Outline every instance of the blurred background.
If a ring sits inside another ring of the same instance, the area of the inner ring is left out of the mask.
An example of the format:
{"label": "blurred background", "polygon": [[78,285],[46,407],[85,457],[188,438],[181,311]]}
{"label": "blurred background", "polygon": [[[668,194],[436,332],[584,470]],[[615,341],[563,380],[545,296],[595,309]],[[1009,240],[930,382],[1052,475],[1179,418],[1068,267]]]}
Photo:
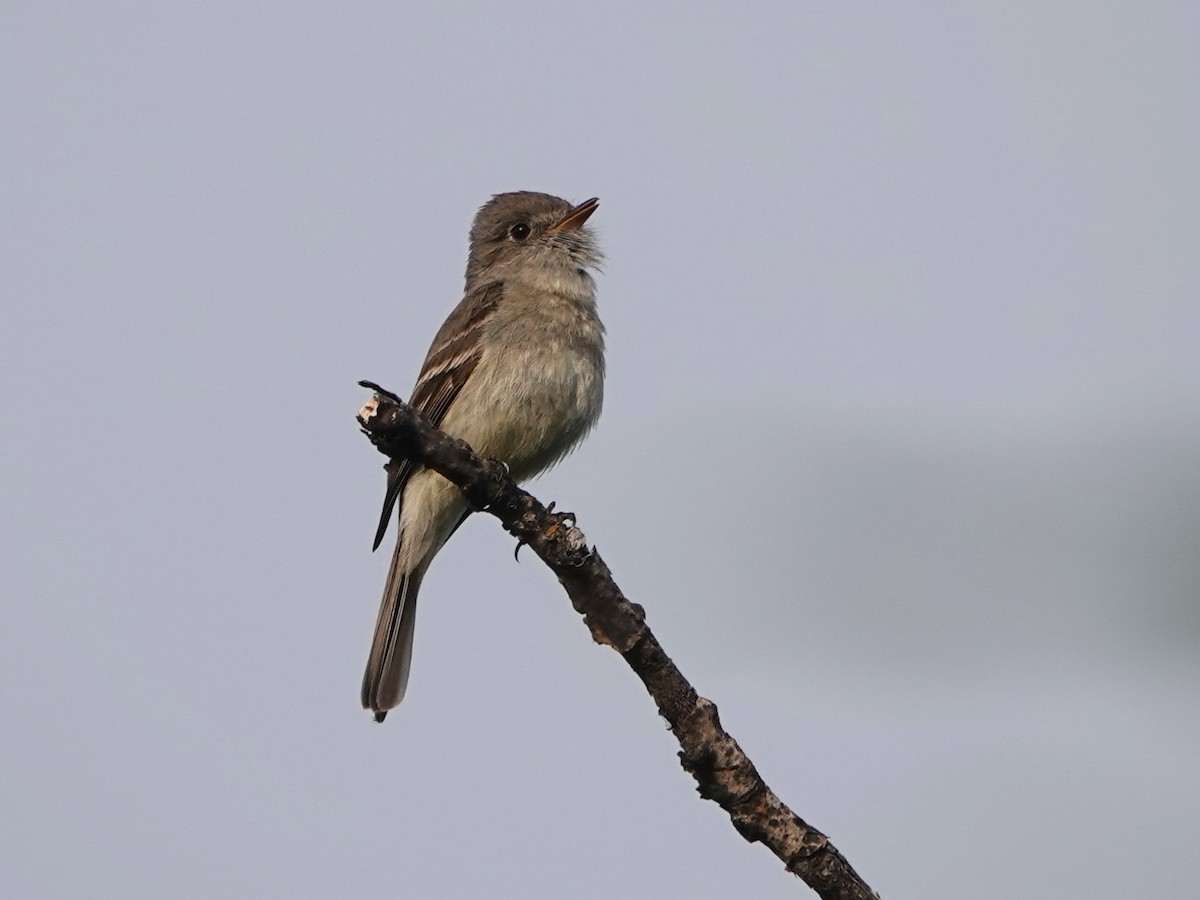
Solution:
{"label": "blurred background", "polygon": [[380,727],[358,708],[359,683],[388,557],[369,552],[384,481],[381,459],[355,427],[363,377],[407,393],[434,331],[460,296],[468,224],[491,193],[524,188],[603,201],[593,222],[609,258],[599,291],[610,343],[606,414],[588,443],[531,489],[572,511],[672,655],[784,799],[832,840],[885,898],[1187,896],[1200,829],[1200,56],[1200,7],[1177,3],[767,4],[6,3],[0,12],[0,291],[0,542],[0,890],[6,897],[794,897],[809,893],[763,848],[746,844],[678,767],[675,744],[640,686],[615,654],[594,645],[552,576],[485,516],[464,526],[426,578],[409,699]]}

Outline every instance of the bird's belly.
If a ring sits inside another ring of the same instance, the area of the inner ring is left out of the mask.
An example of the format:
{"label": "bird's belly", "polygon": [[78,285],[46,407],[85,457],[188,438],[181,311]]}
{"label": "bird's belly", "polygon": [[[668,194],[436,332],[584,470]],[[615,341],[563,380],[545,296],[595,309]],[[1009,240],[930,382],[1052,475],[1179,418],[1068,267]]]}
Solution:
{"label": "bird's belly", "polygon": [[446,432],[467,441],[479,454],[504,460],[516,481],[529,478],[561,459],[587,432],[598,418],[603,398],[603,362],[596,354],[552,340],[535,346],[508,351],[504,360],[483,358],[441,425]]}

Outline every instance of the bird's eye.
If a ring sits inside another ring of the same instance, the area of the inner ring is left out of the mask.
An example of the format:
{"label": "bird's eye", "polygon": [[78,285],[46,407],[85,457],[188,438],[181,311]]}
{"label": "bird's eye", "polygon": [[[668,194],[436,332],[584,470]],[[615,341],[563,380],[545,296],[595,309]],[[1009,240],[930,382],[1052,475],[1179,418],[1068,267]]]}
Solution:
{"label": "bird's eye", "polygon": [[525,240],[529,235],[531,230],[528,224],[522,222],[514,225],[510,228],[509,233],[512,238],[516,240]]}

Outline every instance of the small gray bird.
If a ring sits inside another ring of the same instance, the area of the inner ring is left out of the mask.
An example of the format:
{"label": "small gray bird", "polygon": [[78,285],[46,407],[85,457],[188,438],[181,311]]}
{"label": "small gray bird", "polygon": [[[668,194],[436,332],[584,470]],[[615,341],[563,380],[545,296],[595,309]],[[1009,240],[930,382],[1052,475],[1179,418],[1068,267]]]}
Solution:
{"label": "small gray bird", "polygon": [[[560,198],[532,191],[498,194],[480,209],[472,225],[464,297],[440,328],[427,355],[409,402],[446,433],[466,441],[478,454],[503,460],[517,482],[533,477],[565,456],[595,424],[603,407],[604,329],[596,311],[595,282],[590,272],[603,259],[585,222],[599,205],[595,197],[575,206]],[[387,464],[387,489],[374,547],[378,548],[396,506],[399,521],[397,542],[383,596],[362,687],[362,703],[380,722],[404,697],[409,674],[418,589],[432,559],[470,512],[459,489],[435,473],[403,460]]]}

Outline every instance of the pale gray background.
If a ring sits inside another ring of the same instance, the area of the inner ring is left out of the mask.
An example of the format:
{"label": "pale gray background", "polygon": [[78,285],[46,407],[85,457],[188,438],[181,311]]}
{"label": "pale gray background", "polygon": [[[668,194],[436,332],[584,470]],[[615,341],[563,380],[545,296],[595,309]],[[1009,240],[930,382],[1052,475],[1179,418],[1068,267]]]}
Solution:
{"label": "pale gray background", "polygon": [[587,445],[534,488],[574,512],[674,656],[777,789],[890,898],[1188,896],[1200,832],[1200,410],[1200,7],[1190,3],[608,4],[8,3],[0,17],[2,287],[0,892],[6,897],[793,897],[807,894],[764,849],[745,844],[677,766],[674,743],[624,663],[592,643],[551,576],[485,517],[463,529],[427,578],[409,701],[381,728],[358,709],[358,685],[387,558],[368,553],[383,483],[382,462],[354,426],[364,376],[407,392],[434,330],[459,296],[469,219],[491,192],[524,188],[603,200],[594,222],[611,260],[599,286],[611,344],[606,415]]}

